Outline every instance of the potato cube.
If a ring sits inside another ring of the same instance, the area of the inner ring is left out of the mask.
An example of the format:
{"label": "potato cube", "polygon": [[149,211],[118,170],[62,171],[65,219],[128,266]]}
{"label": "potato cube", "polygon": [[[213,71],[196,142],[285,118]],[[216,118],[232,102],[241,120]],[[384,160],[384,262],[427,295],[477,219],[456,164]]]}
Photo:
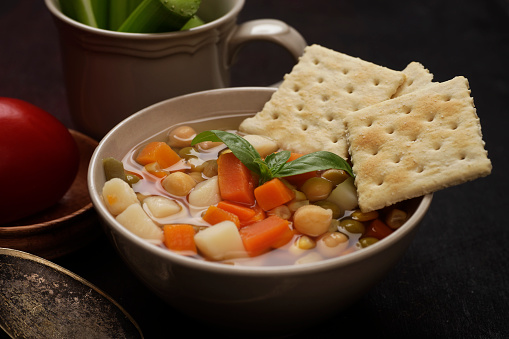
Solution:
{"label": "potato cube", "polygon": [[148,240],[152,240],[158,242],[162,242],[163,238],[163,233],[162,229],[155,224],[146,213],[143,209],[140,204],[136,203],[129,206],[121,213],[115,219],[123,226],[134,234],[140,237]]}
{"label": "potato cube", "polygon": [[354,186],[354,178],[350,177],[340,184],[334,189],[326,200],[334,203],[342,210],[355,210],[358,206],[358,200],[356,187]]}
{"label": "potato cube", "polygon": [[205,256],[214,260],[220,260],[229,259],[247,256],[244,246],[236,225],[230,221],[224,221],[207,228],[199,232],[195,236],[195,242],[197,247]]}
{"label": "potato cube", "polygon": [[262,158],[263,158],[272,153],[276,152],[279,148],[277,143],[273,140],[264,136],[251,134],[253,135],[245,135],[244,138],[255,148]]}
{"label": "potato cube", "polygon": [[190,193],[188,198],[190,205],[198,207],[205,207],[217,204],[221,199],[218,182],[217,175],[207,180],[199,183],[195,187]]}
{"label": "potato cube", "polygon": [[112,178],[104,184],[102,192],[103,199],[106,206],[110,213],[115,216],[119,214],[125,210],[129,205],[139,202],[136,194],[129,184],[121,179],[117,178]]}

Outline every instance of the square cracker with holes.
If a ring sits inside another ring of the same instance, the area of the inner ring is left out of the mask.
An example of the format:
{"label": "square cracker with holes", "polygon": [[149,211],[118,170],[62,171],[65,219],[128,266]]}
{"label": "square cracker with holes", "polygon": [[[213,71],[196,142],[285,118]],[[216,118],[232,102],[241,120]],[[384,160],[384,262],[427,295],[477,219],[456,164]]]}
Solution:
{"label": "square cracker with holes", "polygon": [[488,175],[492,167],[484,146],[479,119],[474,106],[467,79],[460,76],[442,83],[434,83],[414,92],[371,106],[348,115],[345,120],[348,132],[349,147],[358,195],[361,211],[376,210],[400,201],[420,196],[448,187]]}
{"label": "square cracker with holes", "polygon": [[317,45],[307,46],[299,61],[290,73],[286,74],[282,84],[260,111],[254,117],[245,119],[238,129],[245,133],[263,135],[275,139],[281,148],[303,154],[321,150],[329,151],[346,158],[348,154],[345,126],[343,120],[349,113],[391,98],[406,78],[403,72],[393,70]]}
{"label": "square cracker with holes", "polygon": [[429,70],[424,67],[421,63],[413,61],[406,66],[402,71],[406,75],[406,79],[404,83],[399,87],[397,91],[393,97],[398,97],[411,92],[422,88],[432,83],[433,75]]}

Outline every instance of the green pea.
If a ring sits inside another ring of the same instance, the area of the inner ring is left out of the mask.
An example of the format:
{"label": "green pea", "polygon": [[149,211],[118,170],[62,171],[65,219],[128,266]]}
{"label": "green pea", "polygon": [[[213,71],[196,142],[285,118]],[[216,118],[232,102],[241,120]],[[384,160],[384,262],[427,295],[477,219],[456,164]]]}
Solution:
{"label": "green pea", "polygon": [[371,237],[367,237],[359,239],[359,242],[362,248],[365,248],[379,241],[377,238]]}
{"label": "green pea", "polygon": [[192,147],[182,147],[184,148],[180,149],[178,153],[180,157],[185,159],[188,160],[194,158],[198,158],[197,153],[197,151]]}
{"label": "green pea", "polygon": [[132,186],[132,185],[136,183],[141,179],[138,176],[130,173],[126,173],[126,180],[128,183],[128,184]]}
{"label": "green pea", "polygon": [[364,233],[365,231],[365,226],[363,223],[356,220],[350,219],[344,219],[340,221],[340,227],[342,227],[347,231],[351,233],[360,234]]}
{"label": "green pea", "polygon": [[107,181],[113,178],[119,178],[127,182],[123,164],[122,162],[112,157],[109,157],[102,160],[103,166],[105,173],[106,181]]}

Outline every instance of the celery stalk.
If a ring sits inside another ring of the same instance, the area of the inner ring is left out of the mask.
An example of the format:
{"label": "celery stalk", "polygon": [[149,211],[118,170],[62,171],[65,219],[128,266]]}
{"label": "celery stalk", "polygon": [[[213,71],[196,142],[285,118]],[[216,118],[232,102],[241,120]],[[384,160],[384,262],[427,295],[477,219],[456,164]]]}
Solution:
{"label": "celery stalk", "polygon": [[186,30],[203,25],[205,22],[200,18],[196,15],[194,15],[185,25],[181,27],[180,31]]}
{"label": "celery stalk", "polygon": [[139,6],[135,9],[119,28],[118,31],[125,32],[147,33],[164,32],[180,30],[196,13],[202,0],[143,0]]}
{"label": "celery stalk", "polygon": [[93,27],[98,27],[95,17],[92,4],[92,0],[60,0],[60,3],[63,13],[73,19],[86,25]]}
{"label": "celery stalk", "polygon": [[122,24],[137,7],[143,0],[109,0],[109,30],[117,30]]}
{"label": "celery stalk", "polygon": [[92,7],[95,18],[96,19],[97,27],[103,29],[107,29],[108,27],[108,20],[109,4],[110,0],[91,0]]}

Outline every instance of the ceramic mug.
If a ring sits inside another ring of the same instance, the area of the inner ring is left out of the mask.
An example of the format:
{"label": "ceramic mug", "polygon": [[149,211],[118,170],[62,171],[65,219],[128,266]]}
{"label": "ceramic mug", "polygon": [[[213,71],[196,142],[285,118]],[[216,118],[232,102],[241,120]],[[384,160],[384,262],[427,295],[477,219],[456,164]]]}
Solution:
{"label": "ceramic mug", "polygon": [[244,5],[245,0],[202,0],[198,15],[208,23],[187,31],[149,34],[123,33],[99,29],[84,25],[69,18],[60,11],[59,0],[44,0],[53,17],[59,34],[65,80],[70,114],[76,129],[96,139],[100,139],[112,128],[123,119],[143,108],[166,99],[188,93],[210,89],[228,87],[230,79],[230,67],[240,47],[249,41],[260,40],[268,41],[281,45],[297,60],[303,52],[306,45],[305,39],[293,28],[280,20],[266,19],[253,20],[240,24],[236,22],[238,14]]}

